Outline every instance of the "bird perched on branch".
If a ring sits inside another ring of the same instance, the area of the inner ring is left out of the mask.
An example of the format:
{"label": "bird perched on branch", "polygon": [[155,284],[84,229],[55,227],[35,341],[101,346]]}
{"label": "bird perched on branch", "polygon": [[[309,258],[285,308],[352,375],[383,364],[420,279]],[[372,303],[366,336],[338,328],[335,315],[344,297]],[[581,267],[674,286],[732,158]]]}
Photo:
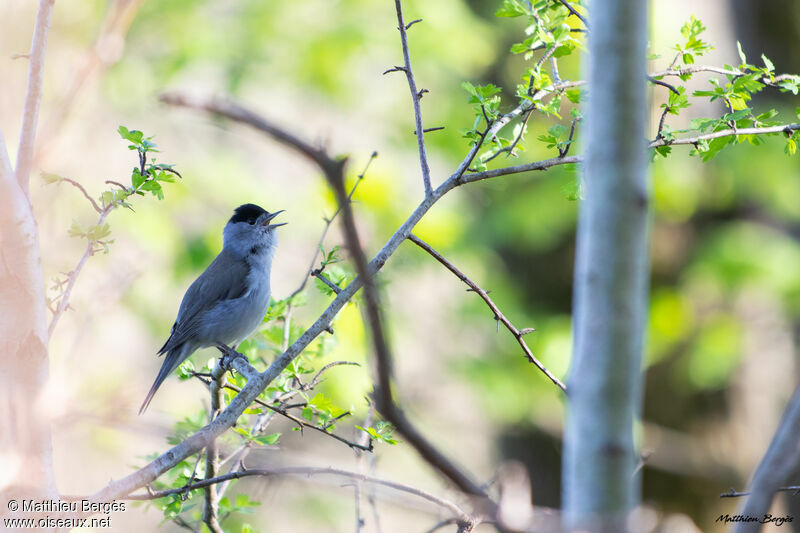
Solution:
{"label": "bird perched on branch", "polygon": [[209,266],[192,284],[183,297],[171,334],[157,354],[166,356],[157,376],[139,411],[144,412],[163,381],[185,360],[198,349],[213,346],[228,346],[228,353],[234,352],[229,347],[247,338],[258,326],[265,316],[270,300],[270,270],[277,243],[276,228],[286,223],[269,224],[281,211],[270,213],[255,204],[245,204],[238,207],[223,230],[223,249]]}

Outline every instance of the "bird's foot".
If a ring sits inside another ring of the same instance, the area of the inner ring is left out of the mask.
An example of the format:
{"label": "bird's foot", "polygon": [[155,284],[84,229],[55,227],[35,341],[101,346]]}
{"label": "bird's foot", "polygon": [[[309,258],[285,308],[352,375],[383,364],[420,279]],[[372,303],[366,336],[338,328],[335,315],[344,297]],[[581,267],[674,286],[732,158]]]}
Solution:
{"label": "bird's foot", "polygon": [[222,356],[220,357],[219,364],[222,369],[226,371],[231,371],[233,362],[234,361],[239,358],[244,358],[247,362],[247,357],[234,349],[224,344],[220,343],[216,345],[217,349],[221,352]]}

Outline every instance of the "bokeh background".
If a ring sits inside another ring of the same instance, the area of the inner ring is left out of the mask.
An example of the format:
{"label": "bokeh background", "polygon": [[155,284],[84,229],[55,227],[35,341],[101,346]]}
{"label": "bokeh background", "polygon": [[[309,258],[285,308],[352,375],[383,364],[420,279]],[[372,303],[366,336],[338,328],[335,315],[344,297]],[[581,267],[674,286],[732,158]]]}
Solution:
{"label": "bokeh background", "polygon": [[[402,74],[380,74],[402,60],[393,3],[361,0],[282,2],[211,0],[57,2],[48,47],[36,169],[77,179],[95,196],[106,189],[105,179],[125,180],[136,161],[115,132],[120,124],[154,135],[165,161],[176,164],[185,179],[167,189],[166,200],[141,199],[133,212],[118,210],[109,219],[115,241],[109,254],[93,256],[78,282],[71,307],[51,342],[51,405],[57,477],[62,494],[88,494],[144,463],[144,456],[165,450],[173,424],[209,400],[200,382],[167,381],[144,417],[135,413],[160,363],[154,355],[168,333],[184,290],[221,247],[221,229],[234,206],[247,202],[287,211],[273,274],[273,296],[283,298],[299,285],[334,201],[317,169],[255,132],[193,112],[168,108],[157,102],[162,91],[232,96],[296,133],[349,157],[352,180],[375,150],[379,152],[355,198],[364,246],[373,254],[420,201],[422,193],[408,88]],[[644,509],[652,530],[667,532],[720,531],[719,514],[734,511],[738,502],[717,497],[730,487],[743,488],[769,441],[798,377],[795,343],[800,322],[800,183],[797,160],[785,155],[779,138],[760,147],[738,144],[705,164],[681,148],[653,165],[652,294],[646,360],[646,399],[637,436],[647,457],[643,471]],[[412,416],[438,445],[481,480],[491,480],[505,461],[520,460],[531,472],[534,506],[558,508],[563,400],[559,391],[524,359],[512,337],[496,326],[483,302],[412,244],[404,244],[380,274],[396,365],[397,394]],[[570,314],[576,202],[570,200],[576,170],[558,169],[500,178],[456,189],[432,209],[416,231],[488,291],[515,325],[538,330],[526,339],[537,356],[561,378],[567,375],[571,347]],[[435,183],[449,175],[469,148],[459,132],[473,122],[462,81],[499,84],[509,103],[525,62],[507,51],[522,35],[519,21],[493,17],[500,2],[481,0],[405,1],[406,19],[425,19],[410,30],[411,54],[419,87],[429,89],[422,102],[425,127],[446,126],[426,136]],[[735,63],[737,38],[750,58],[764,52],[781,72],[800,72],[800,6],[790,1],[650,2],[652,69],[665,68],[681,24],[695,13],[705,22],[714,51],[704,63]],[[336,481],[250,480],[235,487],[263,503],[253,515],[232,517],[225,527],[237,532],[247,522],[260,531],[349,531],[355,528],[352,489]],[[73,219],[89,225],[95,216],[79,192],[66,185],[45,187],[35,176],[32,186],[47,280],[73,268],[85,243],[66,234]],[[0,5],[1,126],[14,154],[25,88],[28,52],[36,3],[11,0]],[[322,390],[355,415],[339,427],[347,435],[366,413],[371,361],[357,307],[349,306],[339,319],[325,361],[344,359],[363,364],[331,370]],[[356,467],[349,448],[276,421],[282,444],[251,454],[252,464]],[[457,498],[407,445],[379,445],[368,467],[379,475]],[[381,531],[424,531],[440,519],[437,509],[381,489],[377,493]],[[153,529],[164,520],[157,508],[131,505],[111,523],[125,530]],[[531,121],[526,152],[508,164],[554,156],[534,139],[553,123]],[[755,109],[775,107],[792,115],[798,99],[766,90],[756,97]],[[327,297],[312,289],[295,319],[309,325],[327,303]],[[800,498],[778,499],[775,511],[799,517],[781,531],[800,526]],[[723,109],[697,103],[672,128]],[[580,67],[577,56],[561,64],[562,78],[579,79]],[[657,87],[652,93],[653,123],[666,94]],[[326,240],[327,249],[342,242],[337,227]],[[194,355],[199,365],[215,354],[207,350]],[[366,513],[367,531],[377,531],[375,519]],[[179,529],[168,521],[161,530]]]}

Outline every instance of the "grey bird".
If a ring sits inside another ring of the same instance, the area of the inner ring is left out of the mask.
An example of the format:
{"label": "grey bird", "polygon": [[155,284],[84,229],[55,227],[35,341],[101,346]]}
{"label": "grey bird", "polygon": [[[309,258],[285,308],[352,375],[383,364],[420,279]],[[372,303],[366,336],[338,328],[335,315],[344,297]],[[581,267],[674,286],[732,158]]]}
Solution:
{"label": "grey bird", "polygon": [[270,213],[255,204],[244,204],[235,209],[223,232],[223,249],[209,266],[191,285],[185,293],[169,337],[157,354],[166,356],[157,376],[139,411],[143,413],[164,380],[196,350],[207,347],[223,345],[228,347],[238,344],[252,333],[263,320],[270,302],[270,272],[277,241],[276,228],[286,223],[269,224],[281,211]]}

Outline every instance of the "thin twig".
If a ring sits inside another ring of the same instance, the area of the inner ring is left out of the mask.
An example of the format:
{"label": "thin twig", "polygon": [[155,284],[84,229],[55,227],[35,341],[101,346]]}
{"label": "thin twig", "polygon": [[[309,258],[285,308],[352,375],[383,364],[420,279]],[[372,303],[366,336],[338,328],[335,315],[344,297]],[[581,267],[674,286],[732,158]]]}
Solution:
{"label": "thin twig", "polygon": [[323,273],[321,269],[314,269],[311,273],[312,276],[317,278],[330,288],[332,291],[338,295],[342,292],[342,289],[326,276]]}
{"label": "thin twig", "polygon": [[59,181],[64,181],[71,184],[75,187],[80,190],[83,195],[91,204],[94,210],[99,213],[103,213],[103,208],[100,207],[89,195],[84,187],[78,182],[69,178],[59,176]]}
{"label": "thin twig", "polygon": [[[721,498],[733,498],[740,497],[749,496],[753,493],[749,491],[738,492],[735,488],[731,487],[728,492],[721,493],[719,496]],[[792,495],[796,495],[800,494],[800,485],[793,485],[791,486],[785,486],[779,487],[774,491],[779,492],[790,492],[795,493]]]}
{"label": "thin twig", "polygon": [[663,139],[663,131],[667,114],[669,113],[671,109],[669,105],[665,105],[664,109],[661,114],[657,131],[656,136],[653,142]]}
{"label": "thin twig", "polygon": [[574,141],[574,136],[576,128],[577,123],[580,121],[580,117],[574,117],[571,123],[569,135],[564,148],[559,150],[559,157],[563,158],[567,156],[571,148]]}
{"label": "thin twig", "polygon": [[[139,488],[144,487],[185,458],[198,452],[212,439],[229,429],[244,411],[289,364],[315,339],[328,328],[341,309],[350,301],[362,286],[363,277],[358,277],[349,283],[319,316],[309,328],[260,375],[246,360],[238,358],[233,361],[233,366],[247,378],[247,383],[224,411],[210,424],[202,428],[159,456],[142,468],[106,485],[91,497],[91,501],[108,501],[120,498]],[[464,175],[478,148],[476,144],[449,177],[433,191],[432,195],[424,198],[408,217],[392,235],[368,265],[368,271],[371,275],[380,270],[434,204],[451,190],[463,184],[491,177],[533,170],[542,170],[553,166],[581,161],[578,157],[557,158],[511,168]],[[226,101],[202,99],[188,99],[182,96],[166,100],[241,121],[279,140],[326,169],[343,163],[333,160],[325,154],[310,153],[305,142],[294,144],[286,140],[297,138],[287,132],[275,137],[269,128],[261,129],[265,119],[246,113],[241,113],[242,107],[235,104],[232,109]],[[521,106],[493,124],[490,131],[495,134],[512,119],[526,110]],[[566,82],[557,87],[562,88],[580,85],[575,82]]]}
{"label": "thin twig", "polygon": [[588,30],[589,26],[588,21],[573,7],[570,4],[567,0],[559,0],[570,12],[572,14],[581,20]]}
{"label": "thin twig", "polygon": [[680,95],[681,93],[672,85],[661,80],[656,79],[652,76],[647,76],[648,81],[654,84],[662,86],[667,88],[675,94]]}
{"label": "thin twig", "polygon": [[494,314],[494,319],[502,323],[511,333],[522,348],[529,361],[535,365],[546,376],[565,393],[567,392],[566,386],[543,365],[533,354],[522,337],[530,330],[519,330],[507,319],[488,295],[485,291],[429,245],[413,234],[407,238],[428,253],[449,270],[483,299],[486,304]]}
{"label": "thin twig", "polygon": [[[85,249],[75,268],[69,274],[65,289],[54,312],[48,327],[48,341],[52,335],[61,317],[69,306],[69,302],[72,291],[82,270],[89,258],[95,251],[94,246],[96,241],[93,241],[87,238],[87,244]],[[113,208],[112,203],[103,208],[96,224],[98,226],[102,225]]]}
{"label": "thin twig", "polygon": [[[371,441],[366,445],[362,445],[357,442],[349,440],[334,433],[329,431],[325,428],[309,423],[302,419],[291,414],[284,408],[274,406],[260,399],[256,398],[253,402],[292,421],[301,428],[306,428],[314,430],[324,434],[348,446],[352,449],[357,449],[369,452],[372,452],[374,448]],[[226,383],[223,387],[241,394],[242,389],[232,384]],[[197,373],[193,375],[208,385],[211,382]],[[343,362],[339,364],[352,364],[357,365],[357,363]]]}
{"label": "thin twig", "polygon": [[417,138],[420,162],[426,198],[432,193],[430,174],[430,170],[427,158],[421,112],[420,101],[421,97],[417,89],[416,83],[411,66],[408,44],[407,31],[414,23],[419,21],[414,21],[406,25],[404,21],[402,9],[401,0],[395,0],[395,5],[404,61],[404,66],[402,70],[405,72],[412,99],[415,123],[415,133]]}
{"label": "thin twig", "polygon": [[[301,292],[305,287],[309,278],[313,275],[315,265],[320,253],[320,249],[328,232],[331,225],[341,211],[341,207],[337,205],[337,209],[331,217],[325,219],[325,225],[319,239],[309,267],[299,287],[289,296],[289,300]],[[359,185],[363,180],[371,164],[378,156],[378,151],[373,151],[363,169],[361,173],[359,174],[348,195],[348,202],[351,202],[354,194]],[[338,293],[332,286],[331,288]]]}
{"label": "thin twig", "polygon": [[363,248],[361,246],[352,210],[347,201],[342,172],[325,175],[342,209],[342,224],[347,245],[359,276],[363,281],[366,322],[370,330],[377,366],[377,378],[374,395],[376,407],[386,419],[392,423],[396,428],[417,451],[425,461],[454,483],[458,488],[466,493],[490,501],[487,494],[474,481],[428,441],[422,433],[417,430],[394,401],[391,387],[392,357],[385,338],[378,300],[378,295]]}

